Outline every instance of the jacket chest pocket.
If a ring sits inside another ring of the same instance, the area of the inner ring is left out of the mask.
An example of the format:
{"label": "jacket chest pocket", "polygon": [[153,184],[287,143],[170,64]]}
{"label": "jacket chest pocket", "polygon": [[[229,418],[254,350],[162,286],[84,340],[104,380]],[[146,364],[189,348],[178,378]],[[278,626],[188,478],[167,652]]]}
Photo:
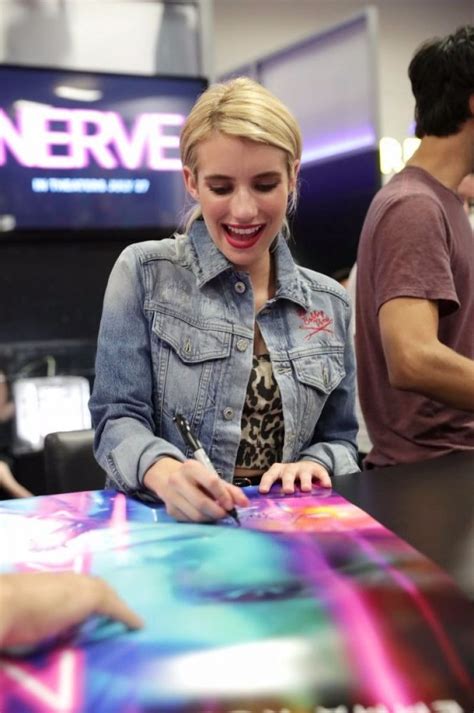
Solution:
{"label": "jacket chest pocket", "polygon": [[299,428],[299,447],[301,448],[311,443],[315,427],[329,396],[337,387],[345,376],[344,359],[344,347],[337,345],[307,352],[296,350],[289,355],[295,379],[296,399],[296,410],[298,414]]}
{"label": "jacket chest pocket", "polygon": [[214,406],[216,393],[221,380],[226,358],[229,356],[231,347],[231,333],[211,328],[207,325],[188,321],[179,316],[156,312],[153,316],[152,329],[152,354],[155,382],[155,404],[160,420],[167,421],[173,418],[176,413],[182,413],[191,423],[199,423],[205,411]]}

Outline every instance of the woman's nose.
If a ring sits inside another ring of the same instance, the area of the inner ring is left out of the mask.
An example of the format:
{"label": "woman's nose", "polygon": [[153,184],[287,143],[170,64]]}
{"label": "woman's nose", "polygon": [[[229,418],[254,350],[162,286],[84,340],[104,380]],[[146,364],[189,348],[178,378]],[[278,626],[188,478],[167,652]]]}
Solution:
{"label": "woman's nose", "polygon": [[258,206],[254,196],[253,196],[251,192],[245,189],[238,189],[235,193],[232,199],[231,208],[232,218],[243,224],[250,223],[255,219],[258,214]]}

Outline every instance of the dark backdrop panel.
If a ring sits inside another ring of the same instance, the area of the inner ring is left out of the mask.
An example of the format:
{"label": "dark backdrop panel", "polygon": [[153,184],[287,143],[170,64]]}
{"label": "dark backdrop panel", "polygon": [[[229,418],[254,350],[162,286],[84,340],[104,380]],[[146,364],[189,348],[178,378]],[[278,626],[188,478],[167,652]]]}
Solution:
{"label": "dark backdrop panel", "polygon": [[135,240],[167,237],[172,234],[172,229],[165,231],[154,230],[131,234],[126,232],[114,236],[114,240],[106,238],[100,233],[62,239],[48,239],[43,236],[26,237],[0,241],[0,366],[7,371],[10,377],[45,375],[47,355],[55,358],[58,374],[80,374],[92,377],[97,334],[101,315],[104,292],[112,266],[123,248]]}
{"label": "dark backdrop panel", "polygon": [[[112,267],[120,252],[131,242],[130,236],[119,237],[114,240],[105,239],[98,234],[94,237],[58,240],[48,240],[43,237],[32,240],[19,239],[0,242],[0,257],[1,269],[0,292],[1,317],[0,324],[0,343],[73,339],[96,340],[105,287]],[[135,235],[136,239],[162,238],[173,234],[171,229],[165,232],[154,230],[147,234]]]}
{"label": "dark backdrop panel", "polygon": [[2,306],[1,332],[0,342],[41,341],[71,339],[92,339],[96,337],[102,301],[107,278],[114,261],[124,246],[121,242],[113,243],[109,241],[72,241],[63,242],[43,240],[39,241],[21,241],[0,245],[2,277],[0,284],[0,302]]}
{"label": "dark backdrop panel", "polygon": [[381,186],[378,151],[373,149],[369,151],[326,161],[311,165],[303,165],[300,174],[300,197],[296,215],[292,224],[292,232],[294,239],[290,244],[293,255],[300,264],[330,275],[340,268],[352,266],[356,259],[358,241],[367,210],[374,195]]}

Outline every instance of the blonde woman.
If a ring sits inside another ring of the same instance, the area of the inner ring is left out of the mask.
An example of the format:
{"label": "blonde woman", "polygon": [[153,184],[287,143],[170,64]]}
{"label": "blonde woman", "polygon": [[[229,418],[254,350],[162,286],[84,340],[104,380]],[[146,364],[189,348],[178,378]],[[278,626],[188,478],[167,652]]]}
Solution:
{"label": "blonde woman", "polygon": [[[240,78],[210,87],[196,102],[183,128],[180,143],[185,187],[196,205],[186,224],[185,233],[171,239],[129,246],[117,260],[107,288],[99,338],[94,392],[90,403],[96,434],[96,456],[109,475],[109,483],[128,493],[160,499],[176,520],[201,522],[222,519],[232,508],[247,505],[247,498],[238,486],[253,483],[265,494],[279,480],[285,492],[310,491],[313,483],[330,486],[330,475],[357,471],[353,357],[349,334],[350,309],[346,293],[334,280],[295,265],[285,239],[288,235],[287,213],[295,206],[302,137],[294,117],[274,95],[250,79]],[[174,420],[177,414],[184,415],[212,461],[217,475],[192,458],[192,451],[184,446]]]}

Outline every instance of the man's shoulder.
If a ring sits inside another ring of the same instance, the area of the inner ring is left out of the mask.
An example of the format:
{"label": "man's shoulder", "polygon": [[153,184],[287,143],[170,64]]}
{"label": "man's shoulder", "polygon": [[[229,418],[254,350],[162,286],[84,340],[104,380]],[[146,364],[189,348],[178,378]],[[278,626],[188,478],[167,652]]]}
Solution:
{"label": "man's shoulder", "polygon": [[430,180],[426,172],[405,169],[390,180],[375,196],[368,210],[361,235],[362,246],[377,238],[378,243],[385,226],[391,234],[395,230],[400,240],[411,235],[413,226],[418,224],[421,216],[426,224],[441,227],[446,212],[443,200],[443,194],[439,192],[434,179]]}
{"label": "man's shoulder", "polygon": [[373,200],[373,207],[378,208],[383,207],[388,208],[396,206],[401,209],[416,210],[422,205],[431,206],[438,205],[440,208],[443,204],[443,197],[446,190],[436,179],[427,172],[416,167],[407,167],[391,178],[389,182],[378,191]]}

